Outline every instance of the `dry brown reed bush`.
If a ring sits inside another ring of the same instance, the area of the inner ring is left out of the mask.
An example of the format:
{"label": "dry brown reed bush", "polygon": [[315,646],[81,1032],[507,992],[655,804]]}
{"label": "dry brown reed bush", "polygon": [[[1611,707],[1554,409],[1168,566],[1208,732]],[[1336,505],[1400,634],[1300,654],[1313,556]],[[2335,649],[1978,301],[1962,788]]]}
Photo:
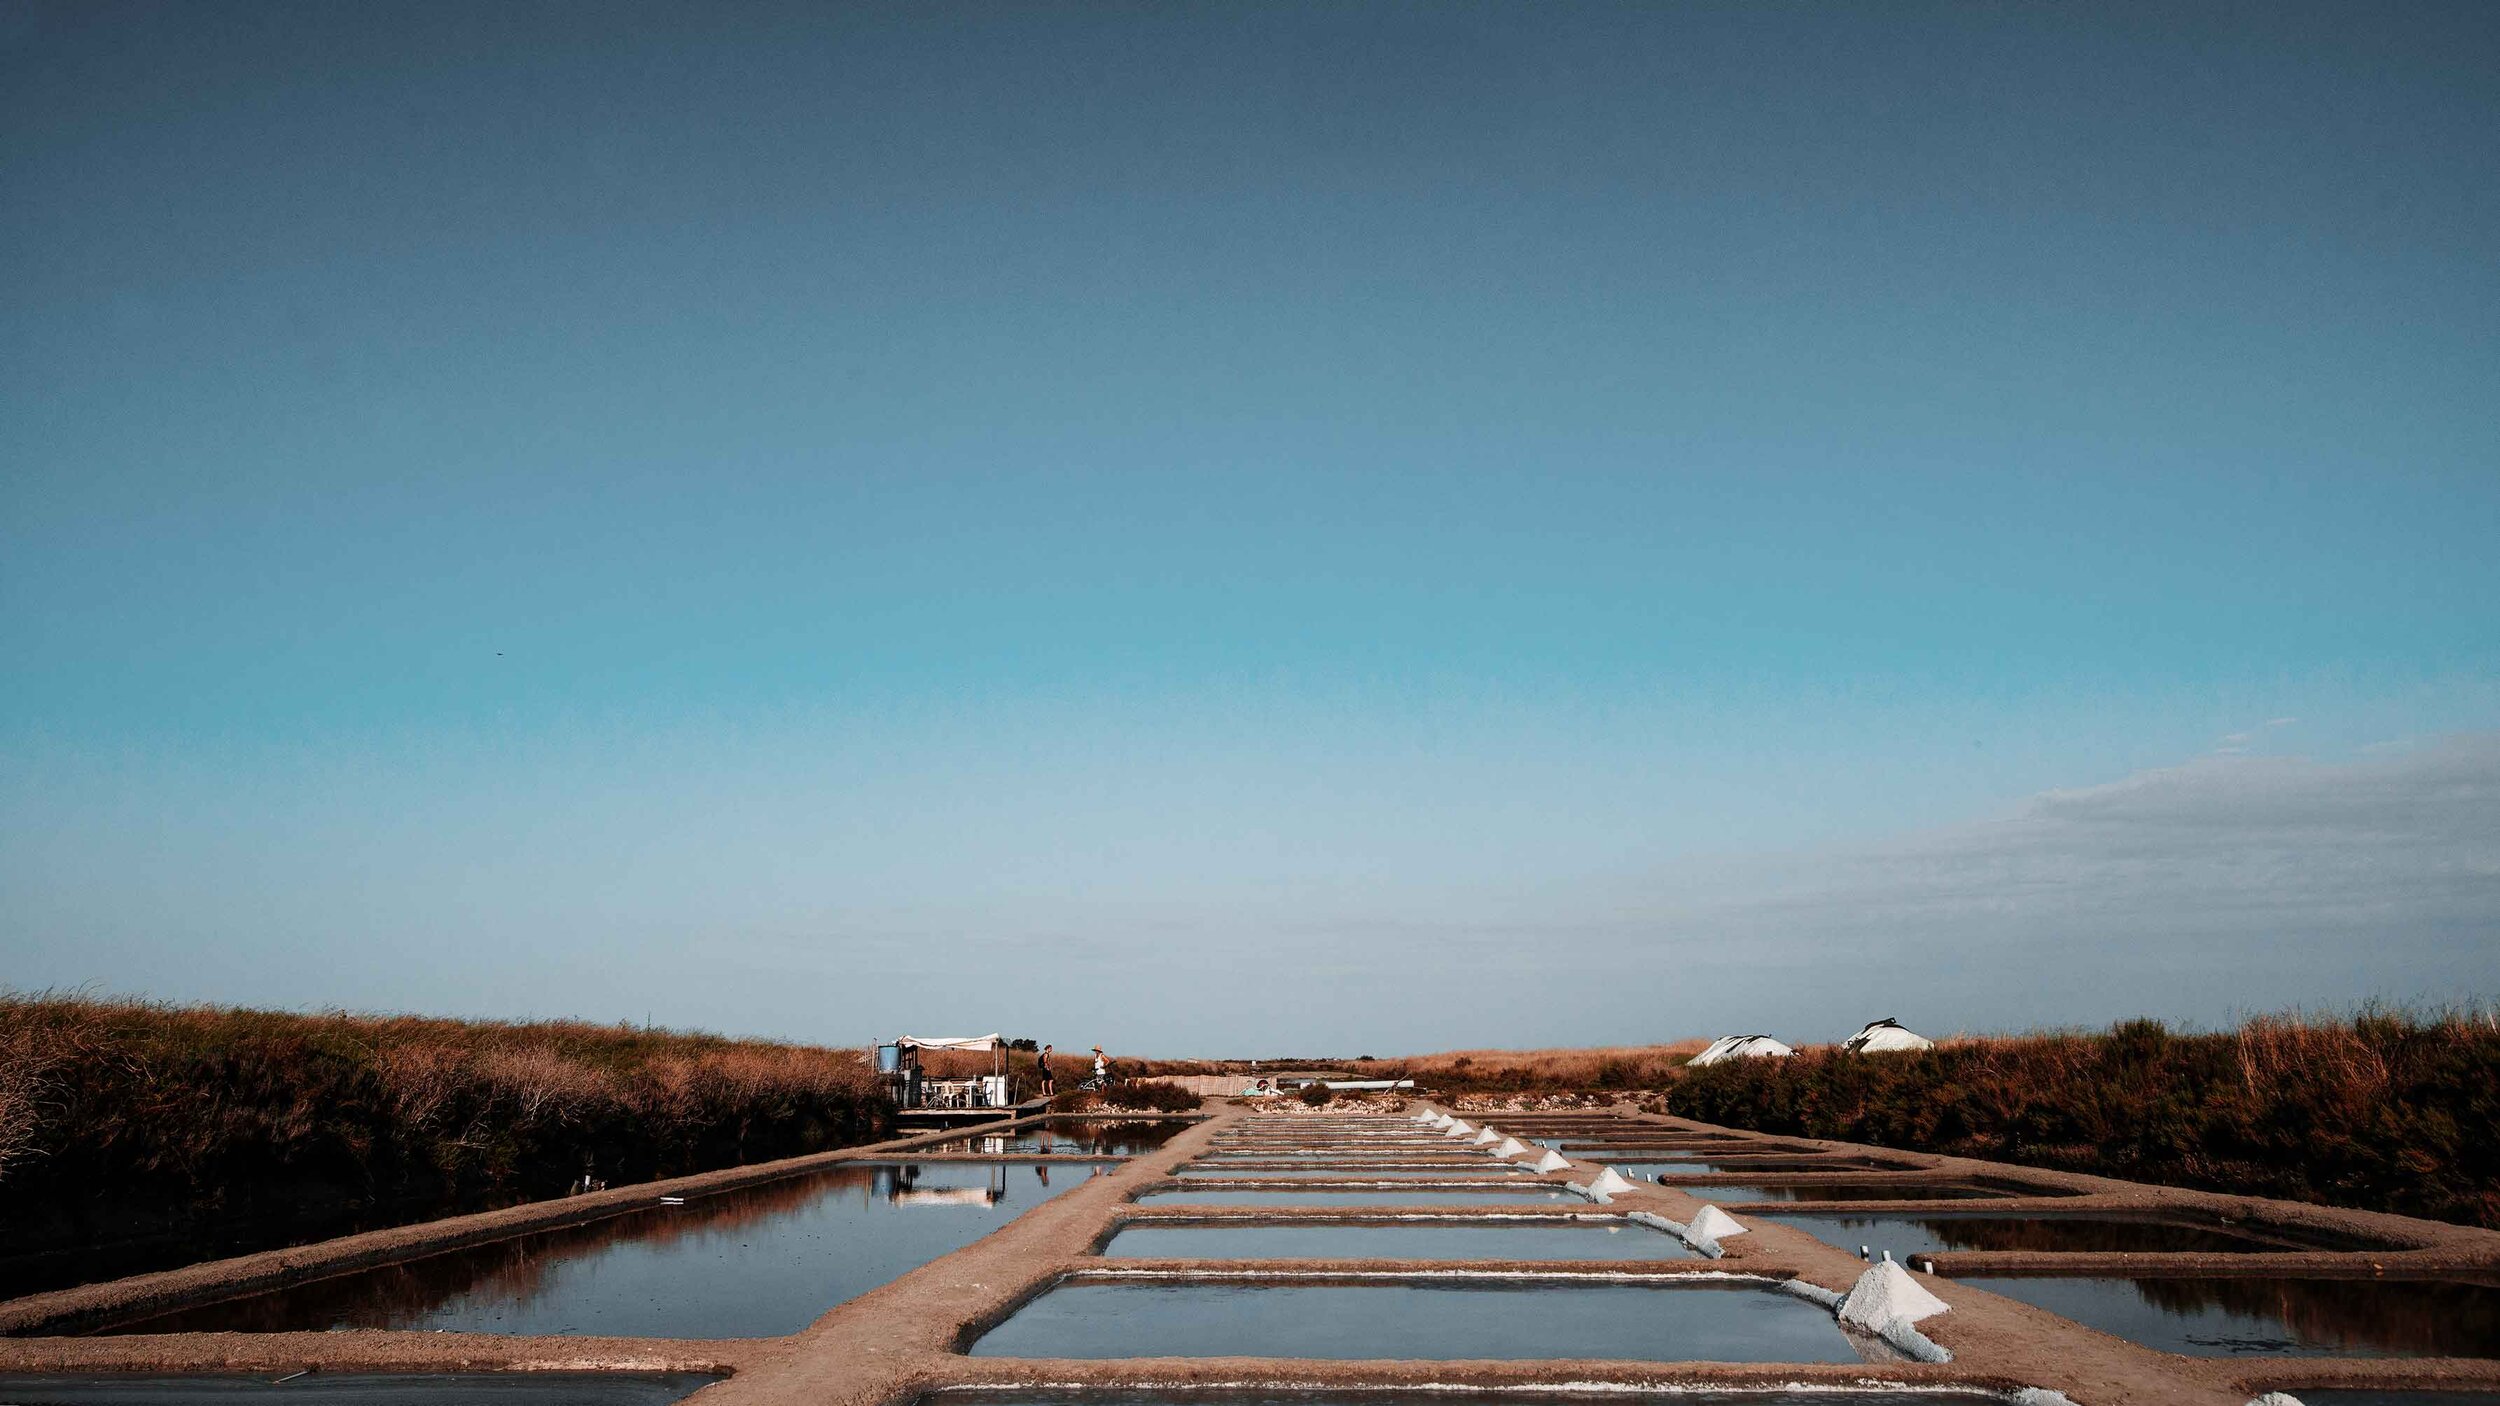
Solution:
{"label": "dry brown reed bush", "polygon": [[0,1255],[35,1244],[75,1243],[101,1221],[213,1219],[287,1211],[303,1205],[426,1199],[436,1204],[556,1193],[587,1170],[614,1184],[839,1146],[878,1133],[886,1117],[882,1092],[863,1052],[572,1022],[468,1022],[425,1017],[273,1012],[0,992],[0,1176],[18,1213],[0,1222]]}
{"label": "dry brown reed bush", "polygon": [[2126,1022],[2100,1034],[2070,1032],[1959,1041],[1920,1053],[1853,1055],[1826,1047],[1791,1058],[1742,1060],[1686,1072],[1670,1095],[1675,1113],[1753,1129],[1991,1158],[2176,1185],[2383,1209],[2500,1227],[2500,1030],[2487,1007],[2424,1013],[2368,1008],[2353,1016],[2269,1015],[2220,1033],[2177,1033],[2151,1021]]}
{"label": "dry brown reed bush", "polygon": [[1698,1039],[1664,1044],[1573,1049],[1459,1050],[1358,1065],[1397,1073],[1357,1073],[1355,1077],[1412,1077],[1428,1089],[1452,1092],[1630,1091],[1665,1087],[1685,1062],[1709,1043]]}

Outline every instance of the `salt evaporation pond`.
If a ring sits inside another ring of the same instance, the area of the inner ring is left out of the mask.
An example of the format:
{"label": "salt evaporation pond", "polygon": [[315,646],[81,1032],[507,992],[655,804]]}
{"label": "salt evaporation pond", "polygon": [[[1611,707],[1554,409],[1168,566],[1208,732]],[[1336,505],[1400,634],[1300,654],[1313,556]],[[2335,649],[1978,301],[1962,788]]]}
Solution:
{"label": "salt evaporation pond", "polygon": [[1475,1188],[1450,1188],[1421,1183],[1412,1189],[1332,1190],[1317,1188],[1284,1188],[1268,1190],[1193,1190],[1185,1188],[1155,1192],[1136,1198],[1140,1203],[1171,1202],[1215,1206],[1439,1206],[1456,1203],[1497,1205],[1580,1200],[1560,1188],[1526,1181],[1518,1185]]}
{"label": "salt evaporation pond", "polygon": [[1719,1203],[1822,1201],[1870,1201],[1974,1199],[2002,1198],[2019,1193],[1966,1184],[1899,1183],[1825,1184],[1794,1183],[1771,1185],[1725,1184],[1679,1188]]}
{"label": "salt evaporation pond", "polygon": [[1240,1181],[1293,1181],[1297,1178],[1308,1178],[1312,1181],[1465,1181],[1492,1176],[1523,1176],[1519,1168],[1492,1161],[1475,1166],[1226,1166],[1195,1161],[1180,1169],[1180,1176],[1223,1176]]}
{"label": "salt evaporation pond", "polygon": [[854,1164],[583,1224],[361,1271],[113,1326],[113,1333],[318,1331],[349,1328],[525,1334],[709,1337],[778,1336],[797,1332],[831,1307],[969,1243],[1031,1208],[1109,1169],[1079,1164]]}
{"label": "salt evaporation pond", "polygon": [[[1247,1390],[1110,1389],[1051,1391],[960,1391],[931,1393],[920,1398],[913,1406],[1447,1406],[1449,1393],[1384,1389],[1364,1391],[1251,1391]],[[1606,1406],[2001,1406],[2003,1395],[1978,1389],[1822,1389],[1791,1390],[1776,1388],[1679,1389],[1670,1394],[1608,1393]],[[1499,1398],[1503,1406],[1588,1406],[1589,1397],[1504,1390]],[[2485,1397],[2457,1397],[2458,1406],[2477,1406]]]}
{"label": "salt evaporation pond", "polygon": [[1103,1250],[1105,1255],[1162,1259],[1497,1260],[1660,1260],[1693,1258],[1695,1253],[1672,1236],[1642,1224],[1611,1218],[1541,1218],[1506,1222],[1428,1221],[1368,1223],[1321,1221],[1169,1225],[1151,1222],[1128,1225]]}
{"label": "salt evaporation pond", "polygon": [[1829,1244],[1853,1250],[1862,1245],[1893,1252],[1897,1257],[1958,1251],[2108,1252],[2117,1253],[2201,1252],[2253,1253],[2278,1252],[2315,1247],[2214,1225],[2186,1224],[2149,1215],[2120,1213],[2019,1216],[1985,1211],[1890,1215],[1787,1214],[1757,1211],[1770,1221],[1804,1230]]}
{"label": "salt evaporation pond", "polygon": [[523,1373],[388,1374],[318,1373],[279,1385],[264,1376],[0,1375],[0,1401],[13,1406],[667,1406],[721,1379],[708,1374],[596,1374],[536,1371]]}
{"label": "salt evaporation pond", "polygon": [[1100,1156],[1134,1156],[1160,1148],[1192,1125],[1186,1120],[1135,1122],[1120,1120],[1053,1119],[1042,1124],[994,1134],[955,1139],[925,1146],[918,1151],[993,1155],[1015,1153]]}
{"label": "salt evaporation pond", "polygon": [[1698,1278],[1661,1284],[1396,1281],[1262,1283],[1242,1282],[1078,1282],[1062,1284],[1033,1301],[972,1345],[973,1356],[1078,1358],[1258,1356],[1346,1360],[1385,1358],[1452,1360],[1624,1359],[1649,1361],[1848,1362],[1861,1360],[1826,1309],[1766,1285]]}
{"label": "salt evaporation pond", "polygon": [[1962,1282],[2016,1299],[2145,1346],[2191,1355],[2398,1356],[2500,1357],[2500,1287],[2459,1281],[2353,1280],[2296,1277],[2214,1278],[1973,1275]]}

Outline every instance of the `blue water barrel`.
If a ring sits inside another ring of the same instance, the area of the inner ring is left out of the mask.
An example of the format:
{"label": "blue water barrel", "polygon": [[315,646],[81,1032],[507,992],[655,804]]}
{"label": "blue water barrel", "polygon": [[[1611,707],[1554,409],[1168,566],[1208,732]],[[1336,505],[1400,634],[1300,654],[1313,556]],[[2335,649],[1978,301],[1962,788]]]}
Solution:
{"label": "blue water barrel", "polygon": [[900,1069],[900,1051],[899,1046],[891,1044],[877,1046],[877,1068],[880,1073],[894,1073]]}

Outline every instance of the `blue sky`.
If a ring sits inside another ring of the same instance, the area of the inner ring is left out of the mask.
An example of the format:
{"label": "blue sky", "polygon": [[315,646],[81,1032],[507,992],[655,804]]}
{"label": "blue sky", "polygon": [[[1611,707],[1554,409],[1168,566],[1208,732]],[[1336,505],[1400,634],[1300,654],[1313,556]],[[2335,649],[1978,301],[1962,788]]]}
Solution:
{"label": "blue sky", "polygon": [[0,4],[0,768],[0,982],[242,1002],[638,1018],[822,1040],[970,1026],[1168,1052],[1614,1042],[1756,1028],[1825,1039],[1874,1014],[1961,1030],[2485,992],[2500,952],[2500,338],[2500,11],[2463,6],[750,6],[181,6]]}

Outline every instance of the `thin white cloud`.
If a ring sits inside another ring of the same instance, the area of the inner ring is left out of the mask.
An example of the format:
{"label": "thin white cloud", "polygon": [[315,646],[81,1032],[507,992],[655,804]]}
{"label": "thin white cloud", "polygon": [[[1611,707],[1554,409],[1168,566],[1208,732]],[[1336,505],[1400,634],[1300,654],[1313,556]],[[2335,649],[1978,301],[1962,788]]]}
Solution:
{"label": "thin white cloud", "polygon": [[2239,1010],[2372,997],[2450,999],[2500,988],[2500,737],[2477,733],[2343,764],[2266,756],[2215,756],[2097,786],[2045,792],[2002,819],[1844,851],[1764,858],[1685,877],[1673,899],[1609,944],[1625,959],[1653,950],[1678,974],[1718,985],[1758,1022],[1838,1024],[1865,1002],[1929,1008],[1929,1023],[1990,1029],[2036,1021],[2096,1021],[2142,1012],[2215,1020]]}

